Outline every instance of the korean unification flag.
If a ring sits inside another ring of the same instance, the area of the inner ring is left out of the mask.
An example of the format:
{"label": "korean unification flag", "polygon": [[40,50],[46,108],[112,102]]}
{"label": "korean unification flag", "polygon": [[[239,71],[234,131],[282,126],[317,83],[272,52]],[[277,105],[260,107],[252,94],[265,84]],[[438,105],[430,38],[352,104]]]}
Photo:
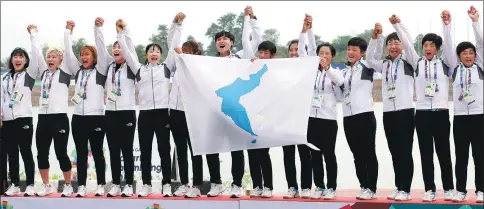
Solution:
{"label": "korean unification flag", "polygon": [[218,153],[259,148],[277,147],[286,145],[307,144],[307,128],[317,67],[320,59],[316,56],[310,57],[279,59],[259,59],[253,62],[246,59],[235,59],[182,54],[177,57],[175,77],[179,85],[194,155]]}

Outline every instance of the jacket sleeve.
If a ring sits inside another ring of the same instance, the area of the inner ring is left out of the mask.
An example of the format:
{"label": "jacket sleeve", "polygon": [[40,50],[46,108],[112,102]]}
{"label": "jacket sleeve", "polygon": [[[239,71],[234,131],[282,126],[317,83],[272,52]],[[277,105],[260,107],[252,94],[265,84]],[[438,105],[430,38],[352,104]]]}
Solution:
{"label": "jacket sleeve", "polygon": [[137,74],[142,65],[143,64],[139,63],[137,54],[135,50],[129,48],[134,48],[133,42],[132,42],[130,37],[128,36],[129,32],[127,28],[126,27],[123,31],[118,33],[117,38],[118,42],[120,45],[122,53],[125,58],[127,63],[131,70],[135,75]]}
{"label": "jacket sleeve", "polygon": [[107,72],[109,64],[113,62],[114,60],[107,50],[104,38],[103,29],[104,28],[95,26],[94,31],[96,47],[97,47],[97,71],[104,75],[107,75]]}
{"label": "jacket sleeve", "polygon": [[78,60],[74,54],[72,46],[72,32],[68,29],[66,29],[64,33],[64,46],[65,50],[64,55],[64,65],[71,73],[71,75],[75,75],[80,69],[80,65],[81,65]]}
{"label": "jacket sleeve", "polygon": [[370,68],[372,68],[376,71],[380,73],[382,72],[382,65],[383,61],[381,59],[383,52],[384,39],[385,39],[383,35],[379,34],[376,39],[371,39],[369,44],[368,47],[366,55],[366,60]]}

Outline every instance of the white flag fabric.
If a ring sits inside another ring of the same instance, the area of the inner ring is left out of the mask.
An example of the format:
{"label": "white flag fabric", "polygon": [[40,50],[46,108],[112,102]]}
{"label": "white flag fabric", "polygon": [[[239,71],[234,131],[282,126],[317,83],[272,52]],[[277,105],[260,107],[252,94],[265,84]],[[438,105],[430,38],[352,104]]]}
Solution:
{"label": "white flag fabric", "polygon": [[177,71],[175,75],[179,84],[193,151],[195,155],[218,153],[259,148],[266,148],[297,144],[307,144],[307,128],[313,90],[316,77],[316,70],[319,63],[319,57],[309,57],[278,59],[259,59],[254,62],[246,59],[234,59],[181,54],[177,59],[176,63]]}

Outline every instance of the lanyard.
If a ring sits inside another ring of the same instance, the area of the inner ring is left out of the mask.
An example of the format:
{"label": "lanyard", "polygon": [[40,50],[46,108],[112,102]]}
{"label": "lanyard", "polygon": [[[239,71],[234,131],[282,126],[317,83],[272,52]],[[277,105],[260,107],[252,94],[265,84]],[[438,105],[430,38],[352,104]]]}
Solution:
{"label": "lanyard", "polygon": [[13,88],[9,89],[10,87],[10,82],[11,78],[10,75],[7,75],[7,92],[10,97],[15,89],[16,85],[16,84],[19,74],[22,74],[20,73],[15,73],[14,75],[12,87]]}
{"label": "lanyard", "polygon": [[[119,68],[117,72],[116,73],[115,67],[116,69],[116,64],[114,64],[112,70],[112,80],[113,88],[117,90],[119,90],[121,87],[120,83],[121,81],[120,77],[121,73],[121,68],[122,66]],[[115,79],[117,73],[118,77],[118,79],[116,83]],[[116,89],[116,85],[117,83],[117,87]]]}
{"label": "lanyard", "polygon": [[[348,82],[348,86],[349,90],[348,89],[348,94],[350,94],[352,89],[352,82],[353,70],[354,69],[350,68],[351,72],[350,77]],[[346,75],[347,71],[345,71],[344,76],[346,79]]]}
{"label": "lanyard", "polygon": [[470,85],[472,80],[471,79],[471,72],[469,68],[466,68],[465,74],[466,76],[464,76],[464,69],[463,65],[461,65],[460,70],[460,85],[461,89],[464,89],[464,81],[465,77],[469,78],[468,79],[467,85],[468,84],[467,86],[466,84],[466,89],[468,89],[468,85]]}
{"label": "lanyard", "polygon": [[[393,71],[389,73],[392,75],[393,74],[393,76],[391,77],[393,77],[392,81],[395,82],[397,80],[398,70],[400,60],[399,58],[396,62],[395,72],[393,73]],[[386,81],[388,84],[388,76],[390,68],[391,67],[390,62],[388,62],[386,72]]]}
{"label": "lanyard", "polygon": [[[428,60],[425,60],[425,78],[428,82],[429,77],[428,74],[429,73],[428,70],[430,71],[430,67],[428,67]],[[434,80],[436,83],[437,77],[437,64],[435,61],[434,66]]]}
{"label": "lanyard", "polygon": [[[48,97],[48,93],[50,93],[50,90],[52,86],[52,82],[54,77],[57,70],[52,73],[51,72],[52,71],[48,70],[47,69],[46,76],[44,76],[43,88],[42,95],[45,99],[46,98]],[[50,73],[51,73],[50,77],[47,79]],[[49,80],[48,84],[47,81],[48,80]]]}
{"label": "lanyard", "polygon": [[[80,82],[80,88],[83,88],[85,93],[87,85],[88,84],[88,80],[90,76],[91,75],[93,70],[82,70],[82,76]],[[83,86],[83,81],[85,77],[85,81]],[[86,71],[89,71],[89,73],[86,73]]]}

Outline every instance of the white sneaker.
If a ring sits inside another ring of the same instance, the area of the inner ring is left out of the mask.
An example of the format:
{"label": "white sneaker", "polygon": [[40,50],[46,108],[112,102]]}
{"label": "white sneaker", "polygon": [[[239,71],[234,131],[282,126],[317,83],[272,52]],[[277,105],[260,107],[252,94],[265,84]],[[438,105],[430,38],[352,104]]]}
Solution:
{"label": "white sneaker", "polygon": [[128,185],[125,185],[121,194],[122,197],[131,197],[133,194],[133,189],[132,185],[126,184]]}
{"label": "white sneaker", "polygon": [[284,199],[288,199],[297,198],[299,197],[299,192],[296,188],[292,187],[290,187],[287,192],[283,197]]}
{"label": "white sneaker", "polygon": [[390,200],[395,200],[395,199],[399,193],[401,191],[397,190],[393,190],[391,194],[387,196],[387,199]]}
{"label": "white sneaker", "polygon": [[452,190],[447,190],[449,191],[445,191],[444,196],[444,201],[453,201],[453,197],[454,195]]}
{"label": "white sneaker", "polygon": [[242,191],[242,187],[240,187],[236,185],[232,185],[230,193],[230,197],[233,198],[240,198],[241,196]]}
{"label": "white sneaker", "polygon": [[301,198],[304,199],[309,199],[311,196],[311,189],[303,189],[301,193]]}
{"label": "white sneaker", "polygon": [[71,197],[73,193],[73,188],[71,184],[65,184],[63,190],[62,195],[61,193],[61,197]]}
{"label": "white sneaker", "polygon": [[96,193],[95,191],[95,196],[104,196],[105,194],[105,185],[98,185],[97,188]]}
{"label": "white sneaker", "polygon": [[207,197],[217,197],[217,196],[222,194],[224,191],[225,190],[223,184],[217,184],[213,183],[212,182],[211,187],[210,191],[207,193]]}
{"label": "white sneaker", "polygon": [[323,192],[324,194],[324,189],[317,187],[313,193],[312,194],[310,198],[313,199],[320,199],[323,195],[324,197]]}
{"label": "white sneaker", "polygon": [[326,195],[325,193],[324,198],[326,200],[334,200],[336,198],[337,194],[335,190],[331,188],[330,189],[326,189],[325,191]]}
{"label": "white sneaker", "polygon": [[194,198],[201,197],[201,193],[199,188],[197,187],[191,187],[193,188],[189,188],[185,195],[185,198]]}
{"label": "white sneaker", "polygon": [[28,197],[30,196],[34,196],[35,194],[35,192],[34,185],[28,185],[26,188],[25,193],[24,191],[24,196]]}
{"label": "white sneaker", "polygon": [[431,202],[436,200],[436,193],[431,191],[431,190],[428,191],[424,193],[423,201],[426,202]]}
{"label": "white sneaker", "polygon": [[189,189],[188,185],[180,185],[182,186],[178,187],[174,193],[174,196],[178,197],[182,197],[186,195],[188,189]]}
{"label": "white sneaker", "polygon": [[361,199],[361,196],[365,193],[366,189],[364,188],[360,188],[360,192],[358,194],[357,192],[356,199]]}
{"label": "white sneaker", "polygon": [[456,192],[456,194],[453,198],[452,201],[455,202],[462,202],[466,201],[467,197],[468,196],[464,193],[462,192]]}
{"label": "white sneaker", "polygon": [[146,197],[152,194],[152,186],[150,185],[144,184],[146,185],[143,185],[141,191],[138,193],[138,197]]}
{"label": "white sneaker", "polygon": [[484,203],[484,193],[480,191],[478,193],[477,191],[476,198],[476,203]]}
{"label": "white sneaker", "polygon": [[254,188],[250,193],[250,197],[260,197],[262,194],[262,190],[258,187]]}
{"label": "white sneaker", "polygon": [[408,201],[412,199],[411,195],[409,195],[411,194],[404,191],[400,191],[395,198],[396,201]]}
{"label": "white sneaker", "polygon": [[371,189],[366,189],[364,193],[360,196],[360,200],[371,200],[376,199],[376,193],[370,190]]}
{"label": "white sneaker", "polygon": [[20,187],[15,185],[16,184],[11,184],[5,193],[6,196],[17,196],[21,194],[20,189]]}
{"label": "white sneaker", "polygon": [[110,190],[107,195],[107,197],[115,197],[121,195],[121,190],[120,185],[113,184]]}
{"label": "white sneaker", "polygon": [[273,194],[272,189],[265,187],[264,188],[262,191],[261,197],[264,198],[269,198],[273,197]]}
{"label": "white sneaker", "polygon": [[173,196],[171,188],[171,184],[168,183],[168,184],[163,185],[162,190],[162,195],[165,197],[171,197]]}
{"label": "white sneaker", "polygon": [[76,197],[83,197],[87,194],[87,190],[86,186],[82,185],[78,187],[78,191]]}
{"label": "white sneaker", "polygon": [[36,193],[36,196],[38,196],[42,197],[53,193],[53,189],[51,185],[49,184],[42,184],[39,192]]}

